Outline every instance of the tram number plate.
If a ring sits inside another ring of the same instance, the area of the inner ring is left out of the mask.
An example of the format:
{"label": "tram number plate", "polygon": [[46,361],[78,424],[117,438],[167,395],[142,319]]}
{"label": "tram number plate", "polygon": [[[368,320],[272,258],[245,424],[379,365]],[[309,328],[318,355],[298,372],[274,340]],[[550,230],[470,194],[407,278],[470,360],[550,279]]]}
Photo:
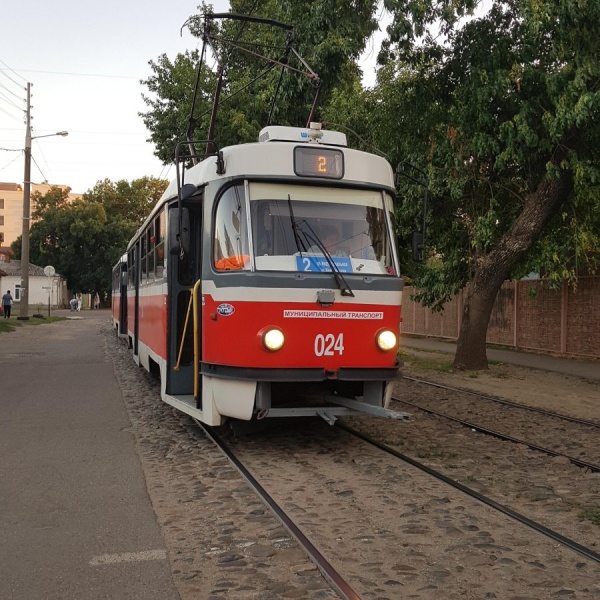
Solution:
{"label": "tram number plate", "polygon": [[336,353],[342,355],[344,351],[343,333],[341,333],[336,336],[330,333],[331,334],[319,334],[315,337],[314,346],[315,356],[334,356]]}

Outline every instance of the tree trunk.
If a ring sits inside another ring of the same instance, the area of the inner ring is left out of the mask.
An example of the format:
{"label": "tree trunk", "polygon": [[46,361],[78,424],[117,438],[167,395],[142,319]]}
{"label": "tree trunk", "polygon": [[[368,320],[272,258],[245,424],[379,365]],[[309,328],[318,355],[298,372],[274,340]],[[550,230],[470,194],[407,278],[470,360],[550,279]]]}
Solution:
{"label": "tree trunk", "polygon": [[544,178],[535,191],[525,198],[523,209],[509,229],[488,254],[482,257],[475,266],[474,274],[466,289],[462,323],[453,364],[453,368],[463,370],[480,370],[488,368],[486,348],[486,338],[489,321],[497,293],[505,280],[509,277],[514,266],[535,241],[566,198],[572,186],[572,179],[569,171],[561,170],[558,178]]}

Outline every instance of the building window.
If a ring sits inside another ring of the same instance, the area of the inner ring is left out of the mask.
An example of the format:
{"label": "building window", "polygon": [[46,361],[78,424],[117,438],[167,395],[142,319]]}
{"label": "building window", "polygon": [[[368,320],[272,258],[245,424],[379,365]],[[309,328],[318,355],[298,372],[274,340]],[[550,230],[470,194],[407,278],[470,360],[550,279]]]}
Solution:
{"label": "building window", "polygon": [[0,215],[0,226],[4,226],[4,216]]}
{"label": "building window", "polygon": [[20,293],[21,287],[18,283],[15,287],[15,293],[14,300],[16,301],[20,301]]}
{"label": "building window", "polygon": [[4,244],[4,233],[2,232],[0,232],[0,246],[3,242]]}
{"label": "building window", "polygon": [[4,199],[0,198],[0,209],[4,209]]}

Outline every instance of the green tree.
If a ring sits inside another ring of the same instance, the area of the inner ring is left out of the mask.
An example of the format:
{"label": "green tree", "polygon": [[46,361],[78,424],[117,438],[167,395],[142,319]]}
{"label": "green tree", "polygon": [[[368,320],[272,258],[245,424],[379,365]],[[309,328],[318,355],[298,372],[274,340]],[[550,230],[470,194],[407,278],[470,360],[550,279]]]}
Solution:
{"label": "green tree", "polygon": [[85,193],[83,197],[86,202],[104,204],[108,215],[112,218],[120,217],[129,223],[136,230],[150,212],[162,195],[168,184],[166,180],[150,177],[144,177],[130,182],[123,180],[113,182],[107,179],[97,182],[93,188]]}
{"label": "green tree", "polygon": [[[293,25],[295,29],[294,47],[320,78],[318,110],[327,104],[334,89],[357,80],[359,72],[356,62],[368,39],[377,27],[373,14],[377,4],[376,0],[268,0],[261,2],[258,11],[254,0],[232,0],[231,12],[265,17]],[[217,142],[219,146],[255,141],[261,128],[267,124],[274,92],[279,89],[278,101],[273,110],[272,121],[280,125],[305,126],[316,90],[315,80],[285,71],[282,75],[280,66],[275,66],[264,78],[251,83],[257,75],[267,69],[268,63],[217,44],[223,52],[226,71],[217,124]],[[150,64],[154,74],[142,82],[149,91],[142,95],[149,110],[141,115],[156,147],[155,153],[164,163],[173,162],[175,142],[185,140],[195,87],[198,51],[179,54],[172,62],[164,54]],[[213,23],[214,31],[245,46],[250,46],[275,60],[284,58],[284,49],[288,40],[285,30],[232,20],[223,20],[223,24]],[[206,138],[216,76],[205,64],[199,82],[192,137],[199,139]],[[190,31],[199,38],[202,33],[202,20],[198,15],[189,19]],[[293,67],[307,71],[294,54],[289,53],[289,62]],[[209,9],[204,3],[200,8],[201,13]],[[319,111],[316,119],[323,118]]]}
{"label": "green tree", "polygon": [[[381,58],[383,63],[375,96],[382,110],[373,116],[373,128],[384,149],[400,163],[417,165],[426,170],[433,198],[428,216],[428,243],[438,260],[421,274],[422,299],[427,305],[441,307],[451,294],[466,286],[463,322],[454,362],[455,369],[487,369],[485,338],[493,303],[503,281],[535,269],[551,275],[556,280],[573,279],[584,264],[591,271],[598,265],[600,212],[598,189],[600,178],[600,67],[599,56],[600,4],[595,0],[495,0],[487,14],[469,19],[464,18],[475,6],[474,0],[458,0],[452,3],[439,0],[384,0],[394,19]],[[415,204],[422,192],[407,178],[402,186],[402,212],[406,218],[415,215]]]}
{"label": "green tree", "polygon": [[[110,297],[112,267],[124,252],[128,242],[167,187],[167,181],[146,177],[130,182],[122,180],[115,183],[109,180],[99,181],[94,188],[85,193],[83,197],[72,202],[68,200],[68,191],[54,186],[44,196],[38,193],[33,196],[36,208],[32,214],[35,220],[30,233],[30,259],[32,263],[40,265],[52,264],[60,274],[66,277],[69,289],[77,292],[98,294],[103,301]],[[12,245],[16,255],[20,255],[20,238]]]}

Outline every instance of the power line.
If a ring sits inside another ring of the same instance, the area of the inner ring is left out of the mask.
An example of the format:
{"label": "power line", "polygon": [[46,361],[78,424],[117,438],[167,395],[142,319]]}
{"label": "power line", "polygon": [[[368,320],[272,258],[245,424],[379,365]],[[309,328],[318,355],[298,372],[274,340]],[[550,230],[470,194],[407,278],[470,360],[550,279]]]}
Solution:
{"label": "power line", "polygon": [[[37,143],[39,141],[35,140],[36,142],[36,148],[39,153],[42,157],[53,179],[54,179],[53,174],[47,159],[46,158],[42,150],[41,144]],[[44,175],[41,170],[39,166],[36,161],[36,165],[40,171],[41,174]],[[35,163],[35,160],[32,154],[32,159]],[[44,179],[48,180],[47,178]]]}
{"label": "power line", "polygon": [[[126,76],[122,75],[101,74],[89,73],[66,72],[52,71],[41,70],[23,69],[22,68],[22,72],[35,73],[49,74],[56,75],[62,75],[82,77],[94,77],[105,78],[128,79],[138,81],[143,77]],[[1,68],[0,72],[2,72]]]}
{"label": "power line", "polygon": [[7,87],[4,84],[0,83],[0,87],[4,89],[11,94],[16,98],[24,102],[25,100],[24,98],[18,95]]}
{"label": "power line", "polygon": [[31,158],[37,167],[39,171],[42,176],[44,181],[48,181],[48,179],[44,174],[41,169],[41,168],[33,156]]}
{"label": "power line", "polygon": [[7,111],[0,107],[0,111],[4,112],[4,113],[12,119],[16,121],[17,121],[21,120],[19,119]]}
{"label": "power line", "polygon": [[13,163],[21,157],[19,156],[17,156],[2,167],[0,167],[0,171],[1,171],[9,167]]}
{"label": "power line", "polygon": [[[13,69],[6,63],[0,59],[0,63],[1,63],[9,70],[25,82],[27,82],[28,81],[24,78],[18,73]],[[19,84],[17,83],[17,85],[21,85]]]}
{"label": "power line", "polygon": [[0,90],[0,99],[2,99],[20,111],[25,112],[23,108],[20,107],[16,104],[10,99],[2,92]]}

